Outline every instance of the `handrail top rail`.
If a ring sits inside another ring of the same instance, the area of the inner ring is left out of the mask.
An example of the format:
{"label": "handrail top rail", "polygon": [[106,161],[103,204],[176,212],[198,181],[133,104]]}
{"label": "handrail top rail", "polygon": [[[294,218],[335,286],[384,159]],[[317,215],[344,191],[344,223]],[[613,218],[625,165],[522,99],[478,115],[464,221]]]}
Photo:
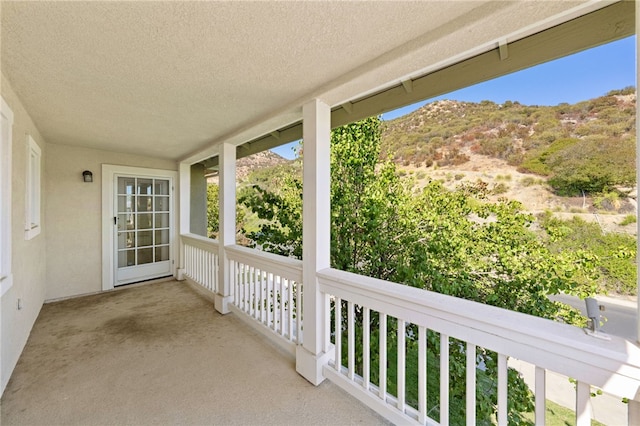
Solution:
{"label": "handrail top rail", "polygon": [[[588,382],[612,394],[633,399],[640,399],[640,345],[615,336],[608,341],[589,336],[577,327],[530,315],[438,293],[335,269],[327,268],[317,273],[322,291],[341,297],[351,297],[364,299],[375,306],[366,306],[375,310],[377,305],[383,312],[425,326],[436,331],[444,326],[450,330],[461,329],[460,333],[481,346],[494,350],[491,346],[505,348],[504,353],[580,380],[585,376],[597,378]],[[508,352],[517,346],[517,355]],[[486,340],[492,342],[486,346],[481,343]],[[357,304],[359,300],[350,300]]]}
{"label": "handrail top rail", "polygon": [[292,268],[298,268],[301,270],[303,264],[301,260],[259,250],[237,245],[231,245],[229,246],[225,246],[225,249],[230,256],[248,256],[260,258],[271,262],[280,265]]}
{"label": "handrail top rail", "polygon": [[217,247],[219,244],[218,240],[191,233],[184,233],[186,234],[181,234],[180,237],[186,239],[190,240],[194,240],[196,241]]}

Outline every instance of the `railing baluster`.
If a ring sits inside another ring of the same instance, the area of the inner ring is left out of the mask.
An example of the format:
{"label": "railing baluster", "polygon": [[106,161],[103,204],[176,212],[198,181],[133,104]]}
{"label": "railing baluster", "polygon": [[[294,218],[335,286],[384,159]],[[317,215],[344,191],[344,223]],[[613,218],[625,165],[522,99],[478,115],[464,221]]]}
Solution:
{"label": "railing baluster", "polygon": [[[296,343],[301,344],[303,341],[302,335],[303,313],[302,309],[303,305],[302,297],[302,282],[296,282],[296,325],[297,329],[296,338]],[[326,323],[323,329],[324,329],[323,344],[323,352],[327,352],[328,348],[329,338],[328,334],[329,334],[330,327],[328,327]],[[324,307],[324,312],[329,312],[328,296],[323,295]]]}
{"label": "railing baluster", "polygon": [[347,322],[348,351],[348,377],[350,380],[354,380],[355,374],[355,337],[354,314],[354,304],[350,300],[347,304]]}
{"label": "railing baluster", "polygon": [[[219,261],[220,263],[219,257],[217,254],[213,254],[214,268],[213,280],[214,284],[213,288],[215,293],[217,293],[220,291],[219,284],[219,278],[218,280],[219,272]],[[234,287],[230,287],[231,291]]]}
{"label": "railing baluster", "polygon": [[341,370],[341,349],[342,333],[341,326],[342,328],[341,311],[341,299],[336,297],[334,303],[334,308],[335,316],[334,320],[335,332],[335,368],[339,373]]}
{"label": "railing baluster", "polygon": [[197,249],[194,249],[194,280],[198,282],[199,282],[199,264],[198,259],[199,249],[195,248]]}
{"label": "railing baluster", "polygon": [[274,278],[272,273],[269,272],[267,280],[267,301],[268,309],[267,314],[268,318],[267,320],[270,328],[275,331],[275,322],[274,311],[275,307],[274,294],[274,286],[273,282]]}
{"label": "railing baluster", "polygon": [[363,386],[366,392],[370,387],[370,309],[363,306]]}
{"label": "railing baluster", "polygon": [[239,309],[243,310],[244,308],[243,293],[244,293],[243,286],[243,281],[242,274],[243,266],[240,262],[236,262],[236,274],[238,285],[239,296],[238,305]]}
{"label": "railing baluster", "polygon": [[466,349],[466,424],[469,426],[476,426],[476,345],[467,342]]}
{"label": "railing baluster", "polygon": [[535,369],[535,424],[539,426],[545,426],[546,420],[545,421],[546,403],[546,369],[536,366]]}
{"label": "railing baluster", "polygon": [[283,277],[281,277],[282,283],[282,301],[283,313],[282,320],[283,318],[282,325],[282,337],[286,337],[288,333],[288,321],[289,315],[288,294],[288,281]]}
{"label": "railing baluster", "polygon": [[440,336],[440,423],[443,425],[449,425],[449,339],[448,335],[442,334]]}
{"label": "railing baluster", "polygon": [[206,288],[210,290],[211,292],[212,288],[212,263],[211,256],[209,253],[205,253],[206,265]]}
{"label": "railing baluster", "polygon": [[254,290],[255,306],[254,304],[255,313],[254,318],[260,322],[260,316],[262,311],[261,306],[261,300],[260,277],[261,272],[259,268],[255,268],[254,279]]}
{"label": "railing baluster", "polygon": [[237,272],[238,270],[238,266],[236,262],[230,261],[229,262],[229,275],[233,280],[233,284],[235,288],[234,292],[234,296],[236,301],[235,305],[239,307],[240,305],[240,289],[239,285]]}
{"label": "railing baluster", "polygon": [[186,268],[185,274],[190,277],[192,277],[191,272],[192,271],[191,264],[191,259],[192,257],[190,252],[191,252],[192,247],[188,245],[185,245],[185,270]]}
{"label": "railing baluster", "polygon": [[266,291],[265,287],[266,283],[265,275],[266,275],[265,271],[260,271],[260,280],[259,278],[260,286],[260,322],[264,324],[265,324],[265,312],[267,308],[266,307],[265,303]]}
{"label": "railing baluster", "polygon": [[382,400],[386,402],[386,390],[387,368],[387,315],[381,312],[379,314],[379,357],[380,361],[379,366],[379,395]]}
{"label": "railing baluster", "polygon": [[274,326],[273,329],[277,334],[278,330],[279,308],[279,296],[278,291],[279,279],[278,277],[274,272],[273,277],[273,290],[272,294],[273,304],[273,322]]}
{"label": "railing baluster", "polygon": [[212,289],[212,265],[211,256],[209,253],[205,252],[206,270],[206,288],[211,291]]}
{"label": "railing baluster", "polygon": [[590,405],[589,407],[590,399],[590,384],[588,383],[578,381],[576,389],[576,426],[589,426],[591,422]]}
{"label": "railing baluster", "polygon": [[279,280],[279,289],[280,311],[280,335],[285,336],[285,318],[286,313],[285,308],[284,279],[280,276],[278,276]]}
{"label": "railing baluster", "polygon": [[508,422],[507,398],[508,394],[508,374],[507,357],[503,354],[498,354],[498,411],[497,416],[498,426],[507,426]]}
{"label": "railing baluster", "polygon": [[292,285],[292,281],[287,279],[288,291],[288,322],[289,326],[288,328],[289,340],[292,341],[294,340],[293,334],[294,324],[293,322],[294,318],[293,290]]}
{"label": "railing baluster", "polygon": [[254,281],[254,272],[255,268],[251,266],[247,265],[247,272],[248,286],[247,284],[248,292],[248,308],[247,312],[249,316],[253,316],[255,311],[255,307],[254,302],[255,302]]}
{"label": "railing baluster", "polygon": [[398,318],[397,321],[397,391],[397,407],[401,412],[405,413],[405,399],[406,377],[406,346],[405,342],[406,336],[406,325],[405,321]]}
{"label": "railing baluster", "polygon": [[198,254],[197,258],[198,266],[198,275],[197,273],[198,278],[198,282],[202,282],[203,276],[203,251],[200,249],[198,249]]}
{"label": "railing baluster", "polygon": [[247,267],[244,263],[240,263],[239,266],[240,266],[241,274],[241,280],[242,302],[242,309],[245,313],[247,310],[247,288],[246,271]]}
{"label": "railing baluster", "polygon": [[251,317],[255,318],[256,307],[255,302],[255,267],[248,265],[248,289],[249,293],[248,302],[248,309],[247,314]]}
{"label": "railing baluster", "polygon": [[420,424],[425,425],[427,418],[427,338],[426,327],[420,326],[418,328],[418,394],[419,402],[418,400],[419,420]]}

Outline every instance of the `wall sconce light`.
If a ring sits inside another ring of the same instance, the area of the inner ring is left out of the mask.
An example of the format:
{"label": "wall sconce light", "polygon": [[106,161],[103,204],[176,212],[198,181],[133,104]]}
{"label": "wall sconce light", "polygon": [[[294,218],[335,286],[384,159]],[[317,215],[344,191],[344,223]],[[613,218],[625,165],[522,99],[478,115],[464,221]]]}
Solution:
{"label": "wall sconce light", "polygon": [[89,183],[93,182],[93,175],[91,171],[86,170],[82,172],[83,180],[85,183]]}

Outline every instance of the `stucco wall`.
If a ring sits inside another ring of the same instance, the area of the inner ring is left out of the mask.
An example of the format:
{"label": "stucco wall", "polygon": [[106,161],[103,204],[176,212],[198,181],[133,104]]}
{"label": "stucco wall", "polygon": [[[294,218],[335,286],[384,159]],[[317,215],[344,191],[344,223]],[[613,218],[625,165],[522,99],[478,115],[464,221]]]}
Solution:
{"label": "stucco wall", "polygon": [[[3,391],[17,362],[45,298],[46,276],[46,242],[47,230],[44,222],[47,197],[44,187],[41,193],[41,233],[30,240],[25,240],[24,226],[25,222],[25,196],[27,161],[26,134],[30,135],[42,150],[41,174],[43,178],[48,147],[10,84],[3,75],[1,79],[0,90],[2,96],[14,113],[14,121],[12,131],[12,212],[12,262],[13,286],[1,297],[0,350],[0,384]],[[22,309],[18,309],[18,300],[22,301]],[[4,210],[1,214],[10,214]]]}
{"label": "stucco wall", "polygon": [[[45,173],[47,200],[46,218],[47,234],[47,288],[45,297],[48,300],[102,291],[102,261],[101,206],[102,164],[109,164],[171,170],[177,170],[177,163],[171,161],[78,147],[54,144],[49,144],[47,148],[47,159]],[[90,170],[93,174],[94,183],[83,183],[81,174],[85,170]]]}

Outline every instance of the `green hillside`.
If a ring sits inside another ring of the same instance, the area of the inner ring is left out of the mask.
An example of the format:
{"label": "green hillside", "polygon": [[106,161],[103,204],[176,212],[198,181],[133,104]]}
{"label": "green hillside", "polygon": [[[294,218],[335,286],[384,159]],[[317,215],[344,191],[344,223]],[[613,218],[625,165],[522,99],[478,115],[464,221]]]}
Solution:
{"label": "green hillside", "polygon": [[635,118],[636,98],[635,87],[610,92],[604,96],[575,104],[562,104],[555,106],[529,106],[509,101],[501,105],[487,100],[477,103],[444,100],[430,103],[408,115],[386,122],[382,138],[382,158],[391,157],[397,163],[404,166],[428,167],[464,164],[472,153],[503,159],[521,171],[548,177],[551,185],[559,195],[578,195],[583,192],[592,193],[606,191],[617,185],[633,185],[635,181]]}

